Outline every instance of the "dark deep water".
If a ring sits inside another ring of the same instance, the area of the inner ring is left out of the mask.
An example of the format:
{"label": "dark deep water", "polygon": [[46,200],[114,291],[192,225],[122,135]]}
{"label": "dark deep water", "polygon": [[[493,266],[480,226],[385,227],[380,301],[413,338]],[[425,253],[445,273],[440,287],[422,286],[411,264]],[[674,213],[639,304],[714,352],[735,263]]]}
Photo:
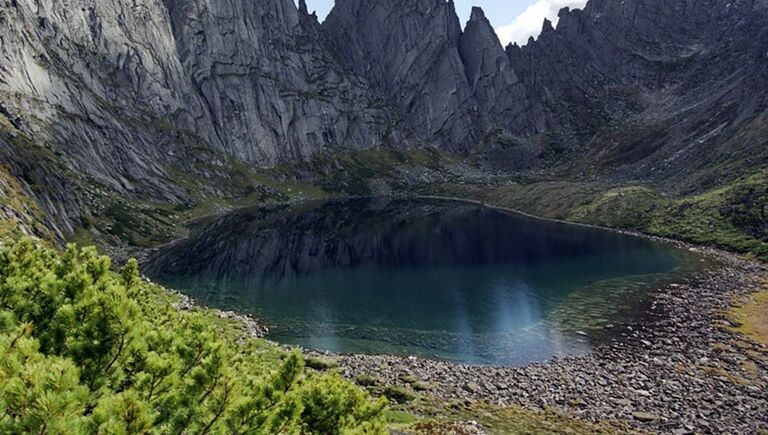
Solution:
{"label": "dark deep water", "polygon": [[410,354],[471,363],[519,365],[563,355],[587,352],[608,325],[619,324],[639,314],[651,286],[693,270],[700,259],[694,254],[640,238],[596,229],[537,220],[507,212],[459,202],[424,200],[364,199],[249,209],[194,224],[191,236],[154,254],[144,268],[154,280],[187,293],[206,305],[249,312],[269,323],[275,341],[326,350],[345,352]]}

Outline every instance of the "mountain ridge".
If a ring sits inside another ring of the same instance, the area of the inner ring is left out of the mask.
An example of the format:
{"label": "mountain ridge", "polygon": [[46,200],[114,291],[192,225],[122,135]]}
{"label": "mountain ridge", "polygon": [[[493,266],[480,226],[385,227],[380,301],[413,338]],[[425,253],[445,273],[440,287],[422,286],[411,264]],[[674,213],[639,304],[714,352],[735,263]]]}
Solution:
{"label": "mountain ridge", "polygon": [[[42,210],[50,226],[65,239],[114,207],[114,202],[165,203],[184,208],[195,207],[212,197],[241,198],[256,190],[274,198],[274,184],[260,182],[264,169],[279,180],[311,184],[340,167],[340,161],[323,166],[303,163],[367,149],[406,150],[433,148],[476,166],[478,172],[532,178],[552,176],[614,184],[645,182],[676,195],[712,189],[764,167],[767,160],[765,122],[768,105],[768,32],[764,25],[768,11],[765,0],[720,1],[590,0],[583,9],[561,9],[557,26],[545,20],[541,35],[524,46],[502,46],[481,8],[475,8],[463,29],[450,0],[340,0],[321,24],[302,1],[270,0],[264,2],[141,0],[129,7],[116,0],[96,3],[78,0],[64,10],[51,1],[18,0],[0,5],[0,84],[2,124],[0,151],[9,173]],[[373,171],[363,177],[372,181],[390,176]],[[295,165],[314,169],[280,172]]]}

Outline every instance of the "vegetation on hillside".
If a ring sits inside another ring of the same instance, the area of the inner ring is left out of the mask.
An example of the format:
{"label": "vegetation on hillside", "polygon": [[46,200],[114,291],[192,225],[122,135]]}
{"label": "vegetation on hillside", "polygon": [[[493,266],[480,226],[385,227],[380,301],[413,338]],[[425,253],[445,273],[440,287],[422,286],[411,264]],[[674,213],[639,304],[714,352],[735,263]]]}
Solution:
{"label": "vegetation on hillside", "polygon": [[664,197],[653,189],[642,187],[615,189],[605,193],[593,203],[574,210],[569,218],[577,221],[593,223],[606,226],[632,229],[646,233],[679,239],[699,244],[710,245],[737,252],[751,254],[768,261],[768,173],[761,173],[750,177],[745,177],[723,187],[695,195],[673,198]]}
{"label": "vegetation on hillside", "polygon": [[746,254],[768,261],[768,172],[762,171],[749,176],[740,178],[722,187],[697,194],[678,197],[666,196],[650,186],[630,186],[608,187],[594,183],[580,183],[564,181],[554,181],[523,184],[517,183],[498,184],[490,186],[446,184],[431,186],[424,192],[474,200],[496,206],[507,207],[542,217],[636,231],[720,248]]}
{"label": "vegetation on hillside", "polygon": [[321,374],[305,369],[302,356],[298,352],[285,353],[267,342],[240,338],[231,324],[222,321],[208,311],[180,312],[163,290],[140,280],[135,260],[128,263],[119,274],[110,270],[110,259],[98,255],[93,248],[78,249],[72,244],[62,253],[28,239],[4,241],[0,253],[0,433],[383,433],[385,400],[373,401],[363,392],[334,373]]}
{"label": "vegetation on hillside", "polygon": [[44,219],[43,213],[34,201],[24,193],[24,189],[19,183],[17,179],[11,175],[9,170],[6,165],[0,164],[0,233],[18,230],[21,226],[42,234],[48,235],[49,231],[43,223]]}

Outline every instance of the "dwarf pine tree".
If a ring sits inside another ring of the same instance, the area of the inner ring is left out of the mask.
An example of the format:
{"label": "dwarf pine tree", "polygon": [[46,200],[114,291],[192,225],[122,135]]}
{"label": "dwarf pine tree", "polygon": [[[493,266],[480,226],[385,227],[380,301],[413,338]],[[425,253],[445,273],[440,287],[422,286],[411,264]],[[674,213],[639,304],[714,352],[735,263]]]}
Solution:
{"label": "dwarf pine tree", "polygon": [[91,248],[79,249],[71,245],[62,253],[27,239],[9,242],[0,249],[0,433],[98,433],[121,434],[150,433],[230,433],[234,434],[283,433],[383,433],[384,401],[374,402],[362,391],[336,375],[308,374],[299,352],[281,354],[272,348],[273,358],[264,358],[265,345],[254,340],[237,340],[222,332],[223,326],[205,311],[179,312],[161,289],[141,281],[137,263],[133,259],[118,273],[112,272],[110,262]]}

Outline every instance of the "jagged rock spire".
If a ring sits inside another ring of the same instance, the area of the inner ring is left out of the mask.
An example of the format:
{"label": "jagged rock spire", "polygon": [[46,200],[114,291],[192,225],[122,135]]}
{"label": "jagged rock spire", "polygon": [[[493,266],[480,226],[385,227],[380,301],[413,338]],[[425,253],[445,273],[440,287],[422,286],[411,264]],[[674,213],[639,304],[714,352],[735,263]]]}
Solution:
{"label": "jagged rock spire", "polygon": [[541,34],[545,34],[554,32],[554,28],[552,23],[549,19],[545,18],[543,24]]}
{"label": "jagged rock spire", "polygon": [[407,126],[420,137],[433,137],[456,148],[461,147],[475,140],[477,132],[470,108],[471,91],[458,47],[463,32],[453,2],[442,0],[337,0],[336,5],[324,22],[322,27],[336,54],[347,68],[366,78],[372,85],[380,90],[395,107],[408,114]]}
{"label": "jagged rock spire", "polygon": [[483,63],[492,62],[493,59],[503,55],[503,49],[493,28],[480,7],[473,7],[469,20],[461,37],[459,47],[462,59],[464,63],[468,78],[470,83],[476,82],[480,76],[484,74],[482,70],[488,66]]}
{"label": "jagged rock spire", "polygon": [[480,7],[474,6],[471,11],[470,20],[471,21],[475,21],[486,20],[486,17],[484,12],[482,8]]}
{"label": "jagged rock spire", "polygon": [[464,63],[467,78],[473,90],[473,94],[478,103],[485,109],[495,104],[498,99],[499,92],[508,85],[517,81],[516,77],[509,67],[509,60],[491,24],[480,7],[473,7],[471,15],[460,40],[459,47],[461,56]]}

